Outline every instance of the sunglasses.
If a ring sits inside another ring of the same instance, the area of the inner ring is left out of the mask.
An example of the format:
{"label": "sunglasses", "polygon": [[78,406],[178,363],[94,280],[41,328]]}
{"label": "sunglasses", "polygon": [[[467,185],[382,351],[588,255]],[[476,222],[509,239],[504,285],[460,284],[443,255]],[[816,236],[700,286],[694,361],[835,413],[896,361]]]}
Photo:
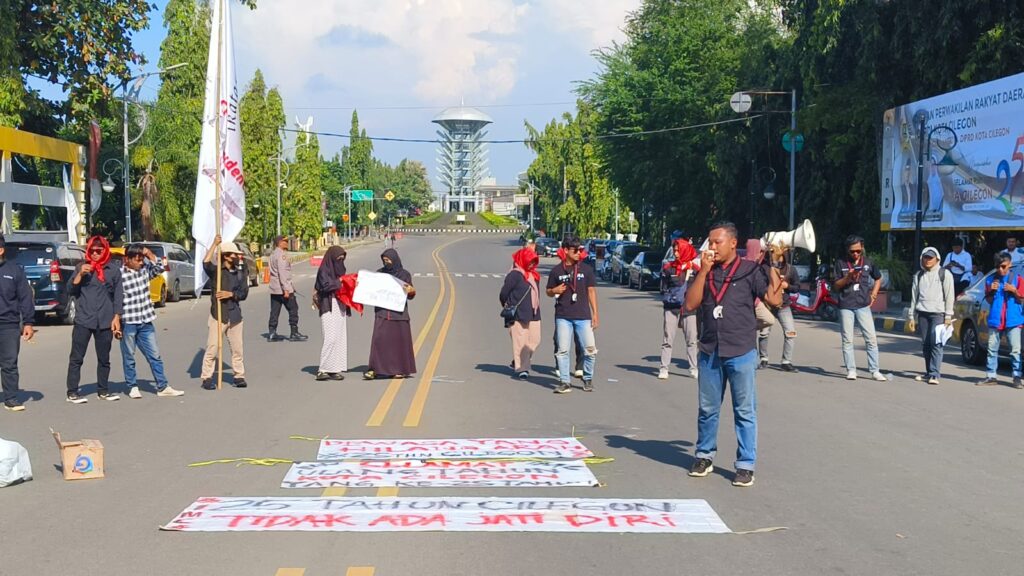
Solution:
{"label": "sunglasses", "polygon": [[864,251],[862,250],[852,250],[852,249],[848,251],[850,254],[860,254]]}
{"label": "sunglasses", "polygon": [[572,252],[578,252],[580,249],[581,248],[577,246],[575,247],[567,247],[566,250]]}

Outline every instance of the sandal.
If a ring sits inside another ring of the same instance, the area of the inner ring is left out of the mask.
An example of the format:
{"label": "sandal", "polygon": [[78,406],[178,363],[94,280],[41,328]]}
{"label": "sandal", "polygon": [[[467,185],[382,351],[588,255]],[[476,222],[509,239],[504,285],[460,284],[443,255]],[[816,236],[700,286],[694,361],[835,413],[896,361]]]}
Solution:
{"label": "sandal", "polygon": [[363,379],[366,380],[374,380],[376,377],[376,373],[372,370],[367,370],[367,371],[363,373]]}

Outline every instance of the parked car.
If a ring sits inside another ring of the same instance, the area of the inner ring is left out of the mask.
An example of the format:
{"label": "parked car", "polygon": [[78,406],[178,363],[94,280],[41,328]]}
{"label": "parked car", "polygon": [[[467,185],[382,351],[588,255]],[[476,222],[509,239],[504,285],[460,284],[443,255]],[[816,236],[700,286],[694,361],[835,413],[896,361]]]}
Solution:
{"label": "parked car", "polygon": [[173,302],[180,300],[182,294],[188,294],[194,297],[197,296],[194,286],[196,272],[193,260],[185,248],[178,244],[161,242],[145,242],[141,244],[149,248],[157,257],[161,258],[165,270],[163,274],[168,290],[167,300]]}
{"label": "parked car", "polygon": [[641,291],[653,286],[660,286],[662,269],[662,253],[659,251],[644,251],[636,255],[629,267],[628,272],[627,285],[631,288],[634,286]]}
{"label": "parked car", "polygon": [[236,243],[243,254],[244,263],[246,267],[249,285],[254,288],[259,285],[259,271],[257,267],[255,258],[252,253],[247,243],[240,241]]}
{"label": "parked car", "polygon": [[610,281],[620,284],[625,284],[628,278],[628,267],[637,254],[650,250],[650,247],[634,243],[624,243],[617,246],[612,255],[609,271],[609,277]]}
{"label": "parked car", "polygon": [[560,242],[554,238],[546,237],[541,237],[536,240],[536,249],[539,256],[544,257],[552,257],[557,256],[557,251],[560,246]]}
{"label": "parked car", "polygon": [[38,240],[13,241],[8,238],[5,249],[5,257],[22,266],[33,290],[36,318],[40,320],[47,315],[53,315],[64,324],[74,324],[76,311],[74,300],[69,297],[69,284],[74,275],[76,266],[86,259],[84,247],[73,243],[40,239]]}
{"label": "parked car", "polygon": [[[150,294],[151,300],[155,307],[165,307],[168,296],[166,281],[162,273],[150,281]],[[121,262],[123,267],[123,262],[125,251],[125,247],[111,247],[111,260],[116,260]]]}
{"label": "parked car", "polygon": [[[991,304],[985,300],[985,291],[984,280],[996,271],[992,269],[981,278],[972,283],[956,300],[954,306],[954,334],[959,338],[962,357],[967,364],[984,365],[987,359],[987,346],[989,329],[987,323]],[[1009,344],[1003,336],[1000,340],[1000,354],[1005,355],[1009,353]],[[1011,274],[1024,275],[1024,265],[1018,265],[1012,269]]]}
{"label": "parked car", "polygon": [[605,257],[605,252],[607,241],[599,239],[590,239],[585,242],[585,248],[588,254],[586,261],[592,266],[596,266],[597,262]]}

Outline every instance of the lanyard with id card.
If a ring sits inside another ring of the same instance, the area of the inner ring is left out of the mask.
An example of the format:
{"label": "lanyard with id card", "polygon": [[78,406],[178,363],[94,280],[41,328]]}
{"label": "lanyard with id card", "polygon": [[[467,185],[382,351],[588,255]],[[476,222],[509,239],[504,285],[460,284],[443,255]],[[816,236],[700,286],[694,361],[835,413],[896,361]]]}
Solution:
{"label": "lanyard with id card", "polygon": [[732,268],[724,278],[720,293],[715,287],[714,282],[713,273],[708,276],[708,286],[716,305],[712,313],[713,318],[717,320],[722,319],[724,315],[724,308],[721,304],[727,290],[731,283],[732,279],[739,267],[740,259],[737,257]]}

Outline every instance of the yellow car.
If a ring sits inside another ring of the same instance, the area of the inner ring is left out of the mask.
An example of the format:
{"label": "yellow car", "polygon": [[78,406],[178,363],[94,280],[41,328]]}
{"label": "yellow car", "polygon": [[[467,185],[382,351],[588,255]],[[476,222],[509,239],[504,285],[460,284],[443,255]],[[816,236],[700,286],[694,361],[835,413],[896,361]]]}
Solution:
{"label": "yellow car", "polygon": [[[167,299],[167,292],[166,281],[163,275],[158,275],[150,281],[150,290],[151,300],[155,307],[162,307],[166,305]],[[123,247],[110,247],[111,260],[117,260],[123,262],[125,250]]]}

